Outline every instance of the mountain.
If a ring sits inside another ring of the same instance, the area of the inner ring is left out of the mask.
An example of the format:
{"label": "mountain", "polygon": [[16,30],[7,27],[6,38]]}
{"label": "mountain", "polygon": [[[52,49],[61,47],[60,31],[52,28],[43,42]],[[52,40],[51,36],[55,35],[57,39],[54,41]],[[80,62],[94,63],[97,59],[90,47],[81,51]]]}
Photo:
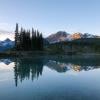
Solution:
{"label": "mountain", "polygon": [[2,62],[7,65],[8,65],[13,62],[9,59],[0,59],[0,64]]}
{"label": "mountain", "polygon": [[93,35],[88,33],[84,33],[82,36],[82,38],[100,38],[99,36]]}
{"label": "mountain", "polygon": [[50,42],[48,43],[53,43],[63,41],[65,41],[69,34],[64,31],[60,31],[55,34],[53,34],[47,37],[46,40]]}
{"label": "mountain", "polygon": [[88,33],[84,33],[84,34],[79,32],[71,34],[67,33],[64,31],[60,31],[47,37],[46,40],[50,43],[54,43],[64,41],[69,41],[83,38],[100,38],[99,36],[93,35]]}
{"label": "mountain", "polygon": [[70,38],[73,40],[84,38],[97,38],[98,36],[87,33],[83,33],[85,34],[78,32],[76,33],[70,34]]}
{"label": "mountain", "polygon": [[0,41],[0,52],[5,51],[9,49],[14,47],[15,42],[10,40],[8,37],[6,40],[2,41]]}

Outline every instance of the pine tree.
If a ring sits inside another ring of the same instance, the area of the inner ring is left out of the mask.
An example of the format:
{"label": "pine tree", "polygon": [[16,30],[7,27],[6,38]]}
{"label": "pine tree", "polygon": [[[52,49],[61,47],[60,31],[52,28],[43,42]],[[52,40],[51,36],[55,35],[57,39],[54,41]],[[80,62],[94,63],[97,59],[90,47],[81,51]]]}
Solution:
{"label": "pine tree", "polygon": [[43,50],[43,44],[44,46],[43,41],[43,37],[41,32],[40,37],[40,50]]}
{"label": "pine tree", "polygon": [[15,36],[15,46],[16,50],[19,50],[19,46],[18,42],[20,41],[18,41],[19,35],[19,30],[18,23],[16,23]]}
{"label": "pine tree", "polygon": [[37,50],[43,50],[43,41],[42,32],[41,34],[38,30],[34,30],[32,27],[32,32],[31,34],[30,30],[25,31],[27,30],[23,29],[22,27],[19,34],[19,29],[18,24],[16,24],[15,37],[15,46],[16,50],[24,50],[25,51],[34,50],[32,51]]}
{"label": "pine tree", "polygon": [[35,48],[35,32],[33,28],[32,27],[32,31],[31,44],[31,49],[34,50]]}
{"label": "pine tree", "polygon": [[20,50],[23,50],[23,28],[21,26],[20,37]]}

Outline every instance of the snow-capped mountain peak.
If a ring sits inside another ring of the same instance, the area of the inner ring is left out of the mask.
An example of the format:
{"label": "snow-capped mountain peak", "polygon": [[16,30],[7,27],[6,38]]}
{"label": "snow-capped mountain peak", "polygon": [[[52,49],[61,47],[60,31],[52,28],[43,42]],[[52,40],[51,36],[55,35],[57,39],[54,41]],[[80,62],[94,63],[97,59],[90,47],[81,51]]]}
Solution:
{"label": "snow-capped mountain peak", "polygon": [[78,32],[71,34],[68,33],[64,31],[60,31],[56,33],[51,35],[46,38],[48,42],[49,40],[49,43],[54,43],[62,41],[71,41],[76,39],[85,38],[97,38],[98,36],[87,33],[82,33]]}
{"label": "snow-capped mountain peak", "polygon": [[0,41],[0,51],[5,51],[6,50],[14,47],[15,42],[10,40],[9,38],[5,39],[4,41]]}
{"label": "snow-capped mountain peak", "polygon": [[56,33],[51,35],[46,38],[48,42],[49,41],[51,43],[59,42],[62,41],[66,40],[66,39],[69,34],[70,33],[66,33],[65,31],[60,31]]}

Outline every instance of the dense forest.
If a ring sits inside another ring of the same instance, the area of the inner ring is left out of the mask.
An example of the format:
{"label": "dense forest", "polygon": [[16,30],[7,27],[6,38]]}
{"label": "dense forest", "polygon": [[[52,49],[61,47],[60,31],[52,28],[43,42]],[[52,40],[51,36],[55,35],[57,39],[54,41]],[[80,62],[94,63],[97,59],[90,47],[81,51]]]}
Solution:
{"label": "dense forest", "polygon": [[32,31],[28,30],[26,30],[23,28],[20,29],[20,32],[19,30],[19,26],[20,25],[16,24],[15,35],[15,49],[19,51],[21,50],[24,51],[31,51],[35,50],[33,51],[38,50],[43,50],[43,41],[42,32],[41,34],[38,30],[34,30],[32,27]]}
{"label": "dense forest", "polygon": [[[20,51],[43,51],[42,54],[76,54],[80,53],[78,54],[83,53],[100,53],[100,38],[84,38],[76,39],[71,41],[67,41],[66,39],[66,41],[51,43],[51,44],[49,43],[47,38],[43,38],[42,33],[39,32],[39,31],[32,28],[31,30],[27,30],[23,28],[19,28],[19,26],[20,25],[16,24],[15,35],[15,49],[13,50]],[[22,55],[24,55],[24,52],[22,52]]]}

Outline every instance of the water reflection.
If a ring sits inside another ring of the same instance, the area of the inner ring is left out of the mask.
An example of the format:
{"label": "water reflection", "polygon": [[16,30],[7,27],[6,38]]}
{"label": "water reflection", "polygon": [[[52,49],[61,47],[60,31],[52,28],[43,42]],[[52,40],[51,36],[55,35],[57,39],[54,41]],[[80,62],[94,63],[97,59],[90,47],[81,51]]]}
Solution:
{"label": "water reflection", "polygon": [[[93,65],[89,66],[88,64],[86,65],[85,65],[81,64],[83,65],[79,64],[79,65],[71,63],[72,62],[67,63],[63,62],[60,62],[52,61],[51,60],[46,64],[48,68],[49,67],[51,69],[53,69],[57,71],[58,72],[65,72],[70,70],[74,71],[79,72],[84,70],[85,71],[91,70],[96,68],[100,68],[100,67],[98,64],[97,66]],[[91,61],[91,63],[92,63],[92,62]]]}
{"label": "water reflection", "polygon": [[45,66],[50,69],[59,73],[67,73],[68,71],[72,71],[72,73],[74,72],[87,71],[92,70],[98,68],[100,68],[100,64],[99,60],[96,60],[95,62],[95,60],[90,63],[91,62],[86,62],[86,59],[80,59],[77,63],[77,60],[75,59],[61,59],[63,60],[56,58],[58,59],[48,59],[44,58],[40,59],[31,59],[27,58],[23,59],[19,58],[14,58],[12,59],[0,59],[0,64],[3,63],[7,66],[6,67],[10,65],[13,61],[14,62],[13,66],[14,74],[15,86],[17,87],[19,82],[21,82],[22,84],[23,80],[27,79],[26,80],[32,79],[30,80],[34,81],[32,80],[37,79],[41,76],[42,76],[44,66]]}
{"label": "water reflection", "polygon": [[0,63],[2,63],[2,62],[7,65],[8,65],[14,61],[11,61],[11,59],[0,59]]}
{"label": "water reflection", "polygon": [[38,60],[26,59],[16,59],[15,62],[14,72],[15,74],[15,81],[16,87],[18,85],[18,81],[19,79],[21,83],[24,79],[30,79],[30,77],[32,81],[36,78],[38,78],[41,74],[42,76],[43,66],[43,61],[42,60]]}

